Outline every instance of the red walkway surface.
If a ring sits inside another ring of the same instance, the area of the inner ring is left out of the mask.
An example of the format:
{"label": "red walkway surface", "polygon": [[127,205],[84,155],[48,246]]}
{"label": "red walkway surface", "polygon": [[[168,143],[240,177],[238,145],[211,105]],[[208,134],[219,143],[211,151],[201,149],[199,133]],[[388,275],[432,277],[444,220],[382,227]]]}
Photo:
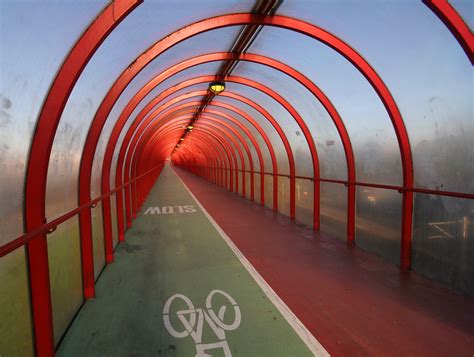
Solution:
{"label": "red walkway surface", "polygon": [[205,208],[263,277],[327,350],[333,356],[474,356],[474,299],[452,291],[414,273],[401,273],[397,267],[359,249],[347,247],[342,241],[313,232],[308,228],[293,223],[288,218],[240,197],[180,169],[175,170]]}

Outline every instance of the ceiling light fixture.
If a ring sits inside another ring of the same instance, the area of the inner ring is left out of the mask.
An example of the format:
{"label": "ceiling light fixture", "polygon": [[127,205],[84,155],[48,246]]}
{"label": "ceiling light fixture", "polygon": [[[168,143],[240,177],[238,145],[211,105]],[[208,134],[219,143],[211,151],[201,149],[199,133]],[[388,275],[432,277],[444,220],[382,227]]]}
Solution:
{"label": "ceiling light fixture", "polygon": [[224,81],[214,81],[213,83],[212,81],[209,87],[209,88],[211,92],[217,95],[221,93],[225,90],[225,85]]}

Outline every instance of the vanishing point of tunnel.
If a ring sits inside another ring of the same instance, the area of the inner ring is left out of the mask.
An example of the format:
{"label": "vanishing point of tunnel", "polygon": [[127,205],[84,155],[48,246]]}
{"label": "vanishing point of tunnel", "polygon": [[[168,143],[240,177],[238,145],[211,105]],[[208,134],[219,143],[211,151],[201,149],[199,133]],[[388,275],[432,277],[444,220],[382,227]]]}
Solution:
{"label": "vanishing point of tunnel", "polygon": [[0,357],[100,356],[265,357],[336,356],[474,356],[474,0],[0,0]]}

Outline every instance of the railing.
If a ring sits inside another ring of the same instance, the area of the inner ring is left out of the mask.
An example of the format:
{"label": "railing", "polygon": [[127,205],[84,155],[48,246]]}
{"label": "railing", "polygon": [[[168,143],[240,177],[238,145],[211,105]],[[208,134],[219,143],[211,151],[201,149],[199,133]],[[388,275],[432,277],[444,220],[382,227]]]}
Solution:
{"label": "railing", "polygon": [[113,195],[118,191],[138,180],[161,168],[165,164],[160,164],[154,168],[135,178],[130,180],[122,185],[98,197],[93,199],[87,203],[78,207],[43,225],[31,231],[24,234],[4,245],[0,247],[0,258],[19,248],[35,238],[39,235],[46,233],[49,234],[55,231],[58,225],[66,221],[88,208],[92,208],[96,207],[97,203]]}
{"label": "railing", "polygon": [[[225,169],[224,170],[252,173],[255,174],[274,176],[307,180],[313,182],[315,181],[342,184],[346,187],[350,185],[385,189],[398,191],[400,193],[407,192],[411,192],[428,194],[469,199],[474,199],[474,194],[430,189],[418,188],[410,188],[402,186],[391,185],[353,181],[341,180],[337,179],[319,178],[304,176],[281,174],[275,174],[271,172],[265,172],[245,170]],[[196,167],[222,170],[224,168],[209,166],[188,166],[191,167]]]}

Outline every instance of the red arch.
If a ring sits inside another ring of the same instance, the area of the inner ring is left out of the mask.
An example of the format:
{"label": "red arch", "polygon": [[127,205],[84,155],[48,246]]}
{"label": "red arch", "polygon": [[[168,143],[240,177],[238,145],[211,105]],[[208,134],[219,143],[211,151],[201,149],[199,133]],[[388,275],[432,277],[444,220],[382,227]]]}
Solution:
{"label": "red arch", "polygon": [[[260,171],[264,173],[264,163],[262,154],[259,146],[255,138],[245,125],[243,125],[240,121],[225,113],[213,110],[207,109],[204,113],[208,113],[220,117],[224,118],[230,121],[239,127],[247,136],[252,143],[256,151],[258,159],[259,159]],[[240,136],[240,139],[243,143],[248,156],[251,167],[251,171],[250,175],[251,179],[251,200],[254,200],[253,177],[253,159],[248,146],[243,138],[238,131],[231,126],[225,122],[214,117],[203,115],[199,117],[206,120],[210,120],[226,127],[233,132],[236,136]],[[264,202],[262,196],[262,205]],[[193,112],[192,108],[189,113]],[[259,127],[258,130],[262,130]]]}
{"label": "red arch", "polygon": [[[243,54],[237,57],[230,53],[215,53],[195,57],[175,65],[164,71],[147,83],[130,101],[122,112],[112,132],[104,160],[102,181],[107,185],[109,184],[110,168],[112,153],[119,135],[129,116],[133,111],[138,103],[155,87],[166,79],[183,70],[199,64],[206,63],[212,61],[235,59],[254,62],[265,65],[283,72],[295,79],[310,91],[323,105],[329,114],[335,124],[342,141],[346,157],[346,161],[348,173],[348,181],[356,181],[354,156],[351,143],[346,129],[336,109],[324,94],[313,82],[303,75],[292,68],[282,63],[260,55],[248,54]],[[350,184],[348,188],[347,231],[347,240],[349,244],[354,244],[355,216],[355,186]],[[148,103],[137,118],[147,113],[165,97],[167,96],[167,92],[174,88],[171,88],[161,94]],[[295,180],[294,177],[295,173],[290,173],[290,194],[294,197],[290,197],[290,217],[294,218],[295,214],[294,209],[295,204],[294,193]],[[183,82],[174,87],[176,90],[185,86]],[[107,191],[110,187],[106,186],[103,190]]]}
{"label": "red arch", "polygon": [[[232,172],[234,167],[238,168],[237,159],[234,152],[230,147],[230,146],[221,135],[212,130],[200,129],[192,134],[188,139],[194,140],[191,138],[201,137],[204,133],[212,137],[219,142],[226,153],[228,160],[229,166],[228,171],[229,169],[229,188],[232,193],[234,185],[233,182],[233,177]],[[225,168],[224,174],[225,178],[225,182],[227,182],[227,171]],[[139,157],[136,162],[140,161]],[[212,151],[212,146],[211,149]]]}
{"label": "red arch", "polygon": [[[224,159],[225,157],[221,147],[217,147],[217,154],[214,147],[214,149],[210,147],[208,141],[200,142],[200,146],[195,147],[193,152],[191,152],[181,145],[180,151],[188,151],[188,155],[189,155],[195,159],[194,154],[196,149],[202,151],[200,152],[205,152],[203,157],[209,162],[212,163],[216,162],[220,167],[227,167]],[[172,134],[177,132],[181,132],[181,129],[176,127],[169,127],[164,129],[160,128],[159,131],[158,136],[165,136],[162,141],[167,139]],[[166,149],[162,149],[161,144],[160,146],[150,147],[151,150],[160,150],[160,149],[165,150],[176,147],[174,143]],[[154,153],[151,151],[148,155],[150,156]],[[226,165],[222,165],[221,162],[225,164]]]}
{"label": "red arch", "polygon": [[[342,40],[322,29],[314,25],[295,19],[276,15],[267,17],[250,14],[230,14],[208,19],[195,23],[175,32],[159,41],[138,57],[116,81],[104,99],[94,119],[86,144],[83,156],[92,163],[93,156],[100,132],[111,109],[121,93],[138,72],[159,55],[171,47],[195,35],[211,30],[231,26],[247,24],[274,26],[296,31],[313,38],[331,47],[353,64],[367,79],[381,99],[388,113],[394,127],[400,149],[403,172],[403,185],[409,189],[413,187],[413,167],[411,150],[409,140],[402,117],[392,96],[385,84],[372,67],[358,53]],[[401,266],[403,270],[411,267],[411,238],[413,203],[413,192],[406,189],[403,193],[402,213]],[[81,170],[82,181],[86,181],[91,172],[87,170]]]}
{"label": "red arch", "polygon": [[[181,159],[181,155],[184,151],[185,153],[183,158],[187,158],[186,164],[190,158],[194,159],[192,166],[196,167],[199,162],[201,162],[205,165],[213,166],[212,158],[208,156],[200,157],[199,155],[196,159],[196,150],[200,150],[200,146],[195,146],[193,152],[185,147],[181,147],[179,152],[175,152],[173,162],[181,162],[177,165],[186,165],[182,161],[177,159],[178,155]],[[211,181],[215,183],[215,174],[214,176],[215,171],[210,170],[206,178]],[[198,174],[203,175],[202,171]],[[188,168],[191,170],[191,167]],[[193,172],[197,173],[196,171]],[[201,161],[198,160],[201,159]]]}
{"label": "red arch", "polygon": [[[198,149],[205,149],[207,157],[211,158],[215,158],[218,165],[224,169],[222,170],[227,170],[230,166],[229,167],[230,161],[229,163],[228,158],[225,153],[223,147],[219,146],[215,147],[211,147],[207,140],[201,141],[199,140],[202,146]],[[172,128],[168,128],[158,134],[161,136],[175,132],[181,132],[183,129],[174,127]],[[226,187],[227,179],[227,173],[224,178],[223,174],[220,181],[222,185]],[[172,147],[176,147],[176,144],[173,144]],[[216,154],[217,151],[217,156]],[[136,160],[139,161],[141,160]]]}
{"label": "red arch", "polygon": [[[245,23],[262,24],[281,27],[296,31],[310,36],[326,44],[337,51],[349,60],[367,78],[382,100],[394,125],[401,150],[404,182],[404,186],[413,187],[413,177],[411,153],[408,137],[403,121],[396,105],[389,91],[381,79],[365,60],[349,46],[341,40],[316,26],[293,19],[277,16],[268,18],[246,14],[236,14],[234,15],[226,15],[201,21],[173,34],[158,42],[137,59],[130,71],[123,74],[114,85],[113,89],[121,91],[136,74],[140,70],[154,58],[168,48],[179,42],[194,35],[208,30]],[[409,250],[411,238],[411,215],[413,203],[413,196],[411,192],[405,191],[403,203],[402,255],[401,264],[404,268],[410,261]],[[110,100],[115,101],[112,96],[107,95],[105,101]]]}
{"label": "red arch", "polygon": [[469,27],[463,19],[447,0],[422,0],[440,19],[445,24],[461,46],[471,63],[474,64],[474,37]]}
{"label": "red arch", "polygon": [[[181,147],[180,150],[175,152],[173,156],[174,157],[173,162],[178,162],[178,165],[183,165],[188,166],[188,168],[191,172],[198,173],[196,167],[190,167],[195,166],[198,162],[194,156],[195,150],[201,147],[196,145],[189,149],[185,147]],[[211,179],[216,181],[214,182],[218,182],[218,177],[217,173],[221,172],[219,164],[213,164],[212,157],[213,154],[209,154],[206,158],[211,165],[215,165],[216,169],[212,171]],[[189,167],[191,158],[194,159],[191,166]],[[184,155],[182,155],[184,150],[187,153]],[[193,141],[196,142],[196,138],[193,139]]]}
{"label": "red arch", "polygon": [[[208,125],[223,130],[220,126],[222,126],[234,135],[241,143],[247,155],[248,160],[251,174],[251,200],[253,200],[254,192],[253,176],[254,166],[253,159],[248,146],[245,140],[239,132],[233,127],[227,123],[212,117],[206,116],[205,115],[200,117],[203,120],[199,122],[199,126],[203,124]],[[186,117],[180,116],[169,121],[164,125],[167,125],[172,122],[175,122],[179,120],[187,122],[190,120]],[[245,172],[242,173],[243,190],[242,195],[246,197]],[[155,142],[154,138],[150,138],[150,146]],[[241,157],[241,161],[244,162],[241,154],[239,154]],[[243,166],[243,171],[246,168]],[[228,135],[228,133],[225,134]]]}
{"label": "red arch", "polygon": [[[256,127],[259,131],[267,145],[272,161],[274,165],[274,169],[276,172],[276,159],[270,142],[266,134],[251,117],[242,112],[243,115],[246,116],[246,119],[252,122]],[[166,114],[161,115],[161,118],[165,119],[169,115],[174,112],[180,112],[182,115],[181,109],[186,108],[192,107],[195,105],[199,105],[200,102],[192,102],[186,103],[172,109]],[[216,114],[227,118],[231,117],[224,113],[217,111],[208,109],[207,111],[211,114]],[[130,157],[134,155],[133,151],[136,147],[132,142],[131,150],[129,150],[127,157],[127,163],[130,159]],[[145,133],[149,129],[143,125],[141,133]],[[143,139],[148,135],[142,134],[140,141],[145,142],[148,140]],[[138,145],[138,135],[136,135],[135,140],[136,145]],[[193,112],[194,110],[192,109],[187,112]],[[159,117],[157,123],[161,120]],[[264,198],[262,195],[262,203]],[[152,119],[154,117],[148,117]],[[261,153],[259,158],[261,159]],[[215,103],[216,105],[219,103]],[[263,159],[261,162],[263,163]]]}
{"label": "red arch", "polygon": [[[269,151],[272,160],[273,170],[274,173],[278,173],[276,158],[270,141],[265,132],[264,132],[256,121],[244,112],[239,109],[227,104],[214,101],[211,105],[216,106],[220,106],[230,110],[242,116],[248,121],[258,130],[265,142]],[[127,156],[125,163],[125,167],[130,167],[131,156],[133,156],[133,151],[136,146],[141,134],[143,133],[146,128],[146,124],[148,124],[153,120],[153,116],[151,114],[144,122],[144,124],[140,127],[132,141],[130,146],[131,150],[128,151]],[[171,112],[178,111],[184,108],[187,108],[194,105],[199,105],[201,102],[193,102],[189,103],[185,103],[168,111]],[[128,173],[126,169],[125,177],[126,181],[129,179]],[[126,147],[128,143],[124,141],[122,144],[122,148]],[[197,92],[196,91],[197,95],[202,95],[204,92]],[[161,107],[166,107],[170,104],[165,104]],[[118,165],[118,170],[120,170],[122,166]],[[126,135],[126,137],[131,137],[131,135]],[[263,184],[263,178],[262,181],[262,188],[264,187]],[[158,113],[157,109],[154,113]],[[287,141],[285,136],[283,139]],[[264,198],[262,197],[262,203]],[[182,98],[185,99],[184,95]],[[260,191],[263,192],[263,189]],[[120,161],[120,155],[119,158]]]}
{"label": "red arch", "polygon": [[[313,169],[315,178],[319,178],[319,163],[316,148],[312,137],[303,120],[290,104],[283,98],[269,88],[262,85],[256,82],[245,78],[230,76],[225,80],[249,86],[258,90],[268,95],[281,104],[297,122],[304,134],[309,147],[313,161]],[[241,96],[225,92],[221,95],[235,99],[239,99],[246,104],[251,106],[258,111],[269,120],[283,141],[289,159],[290,177],[290,218],[295,219],[295,175],[296,175],[293,156],[290,145],[284,132],[278,124],[265,109],[258,105]],[[204,76],[182,82],[182,83],[167,90],[158,96],[159,100],[155,101],[155,104],[173,93],[181,89],[198,83],[209,82],[213,80],[215,76]],[[314,201],[314,226],[316,230],[319,226],[319,192],[320,184],[319,180],[315,180]],[[274,189],[274,210],[278,210],[278,200],[277,191]],[[103,172],[103,184],[109,185],[108,173]],[[168,106],[173,104],[177,101],[174,97],[173,99],[161,106]],[[277,187],[278,176],[273,175],[274,187]],[[160,109],[158,109],[148,116],[147,123]],[[143,118],[148,112],[143,110],[141,113]],[[207,92],[199,92],[203,94]],[[355,169],[354,172],[354,179],[355,177]],[[107,186],[102,189],[107,189]]]}
{"label": "red arch", "polygon": [[[250,149],[242,135],[237,131],[234,127],[227,123],[222,121],[217,121],[217,123],[223,126],[228,130],[234,134],[242,144],[243,147],[247,155],[249,165],[250,177],[250,198],[253,202],[254,198],[254,183],[253,179],[254,173],[254,166],[253,159],[251,154]],[[200,115],[200,125],[203,124],[211,125],[218,127],[218,125],[214,124],[216,120],[215,118],[203,115]],[[245,185],[246,179],[246,171],[244,166],[241,172],[243,185],[242,192],[242,196],[246,198],[246,189]]]}
{"label": "red arch", "polygon": [[[199,132],[204,132],[216,138],[226,150],[227,155],[232,159],[229,164],[230,174],[230,186],[229,188],[231,192],[234,192],[234,180],[233,173],[238,166],[237,159],[234,150],[232,150],[230,144],[219,134],[215,132],[215,130],[209,128],[205,129],[201,128],[198,132],[193,130],[194,135]],[[132,162],[132,167],[136,168],[138,164],[141,160],[141,157],[145,154],[146,150],[150,145],[150,140],[145,140],[147,141],[142,141],[143,145],[139,149],[133,164]],[[136,175],[139,171],[134,171]]]}
{"label": "red arch", "polygon": [[[132,132],[138,125],[137,119],[134,122],[125,136],[124,140],[121,147],[117,167],[117,172],[116,176],[117,184],[121,185],[122,172],[123,162],[125,154],[125,151],[132,136]],[[232,111],[239,113],[244,116],[246,116],[247,120],[250,119],[252,124],[260,133],[263,137],[266,143],[272,157],[273,168],[274,172],[277,172],[276,159],[274,159],[273,150],[269,139],[267,140],[265,132],[261,129],[257,122],[250,118],[252,117],[247,116],[236,108]],[[138,139],[138,136],[135,136],[132,142],[133,147]],[[137,118],[143,118],[145,114],[142,111]],[[129,167],[129,162],[125,161],[125,167]],[[127,223],[129,226],[130,222],[127,218]],[[261,199],[262,203],[264,199],[262,195]],[[287,137],[283,137],[284,142]],[[147,119],[146,123],[149,121]],[[263,196],[263,189],[262,194]]]}
{"label": "red arch", "polygon": [[[46,221],[45,213],[46,185],[50,156],[57,128],[67,101],[81,73],[100,45],[120,22],[144,0],[119,0],[111,3],[103,10],[79,38],[63,62],[46,96],[36,124],[36,128],[32,140],[27,164],[25,184],[25,228],[27,232],[31,231],[43,225]],[[35,349],[38,355],[54,355],[54,338],[49,273],[48,253],[46,235],[42,234],[26,244],[29,272],[29,281],[32,305],[33,324]],[[94,296],[94,280],[92,250],[92,241],[81,234],[83,289],[86,299]]]}
{"label": "red arch", "polygon": [[[219,139],[218,135],[208,132],[205,134],[212,136],[213,139],[218,141],[220,146],[217,146],[223,149],[223,157],[227,159],[227,164],[229,165],[224,165],[225,170],[229,170],[229,172],[232,173],[234,165],[236,165],[237,161],[233,150],[230,150],[227,142],[221,138]],[[138,164],[142,161],[141,158],[145,151],[146,146],[148,146],[148,142],[138,149],[135,157],[132,163],[132,169],[135,174]],[[227,177],[227,171],[225,171],[225,183],[229,182],[228,188],[233,192],[233,179],[231,174]],[[167,130],[167,132],[171,132],[180,130],[182,131],[181,127],[177,126],[177,127],[166,128],[163,130]],[[213,147],[209,146],[209,149],[212,153]],[[166,131],[161,133],[162,136]],[[134,211],[136,212],[136,207]],[[222,161],[225,162],[225,160]]]}
{"label": "red arch", "polygon": [[[289,160],[290,176],[296,176],[293,155],[290,145],[283,130],[278,123],[264,108],[242,96],[225,92],[221,96],[226,96],[243,102],[258,111],[270,122],[277,132],[283,142]],[[213,81],[214,76],[204,76],[198,78],[185,81],[178,85],[165,91],[159,96],[160,100],[165,98],[178,90],[194,84]],[[178,99],[174,98],[154,111],[145,119],[145,123],[148,123],[151,119],[160,109],[176,103]],[[271,90],[267,88],[259,88],[259,84],[254,82],[245,84],[263,92],[268,95],[272,94]],[[291,204],[290,217],[294,219],[294,188],[290,199]],[[274,191],[274,210],[278,210],[278,199],[276,191]],[[249,118],[244,112],[236,108],[231,110],[244,117]],[[148,111],[143,110],[136,119],[143,118],[148,114]],[[278,177],[274,175],[274,187],[277,186]],[[235,82],[238,83],[244,84],[240,78],[234,78]],[[208,92],[200,91],[198,95],[203,95]],[[269,140],[267,144],[270,151],[271,143]],[[273,171],[278,172],[274,163]],[[133,125],[129,128],[133,130],[137,126]],[[107,179],[102,181],[107,184]],[[294,178],[293,180],[293,187],[294,185]]]}
{"label": "red arch", "polygon": [[[311,135],[303,120],[287,101],[269,88],[251,80],[245,78],[228,76],[226,80],[229,82],[234,82],[250,86],[270,96],[277,101],[293,116],[304,133],[312,155],[313,161],[313,168],[316,178],[319,178],[319,162],[318,162],[316,149]],[[295,205],[294,192],[295,192],[294,187],[295,182],[294,161],[290,159],[290,183],[292,186],[290,190],[291,194],[290,198],[291,206],[290,204],[291,217],[294,218],[294,209]],[[314,207],[315,229],[319,227],[319,190],[320,184],[319,180],[315,180],[314,201]],[[197,83],[201,81],[207,82],[212,80],[212,76],[207,76],[187,81],[186,86],[184,83],[179,86],[174,87],[173,90],[178,90],[183,87]],[[183,95],[172,99],[163,105],[162,107],[171,105],[176,103],[180,100],[177,98],[185,98],[185,95]],[[272,123],[282,137],[283,131],[276,122]],[[152,120],[156,113],[160,111],[161,107],[149,115],[148,119]],[[287,153],[291,150],[287,141],[284,141]],[[277,184],[277,176],[274,174],[274,188]],[[275,207],[275,202],[277,190],[274,190],[274,205]],[[205,91],[198,95],[202,95],[206,93]],[[235,95],[230,97],[236,98],[238,96]],[[261,106],[259,110],[263,110]]]}
{"label": "red arch", "polygon": [[[235,146],[239,156],[241,163],[242,170],[245,170],[245,160],[242,152],[238,143],[233,136],[232,136],[226,131],[216,125],[212,123],[201,123],[200,121],[193,131],[198,130],[203,126],[207,129],[213,128],[211,131],[216,134],[222,132],[225,137]],[[183,120],[182,118],[175,118],[163,124],[163,128],[178,123],[185,124],[183,123],[189,122],[187,118]],[[237,137],[240,141],[245,149],[248,155],[249,159],[249,165],[252,160],[249,149],[244,139],[235,131]],[[154,142],[155,142],[153,134],[150,138],[144,141],[147,147],[153,146]],[[243,175],[242,188],[244,198],[246,189],[245,186],[245,178]],[[239,173],[237,169],[235,173],[236,177],[236,191],[238,194],[238,175]],[[226,127],[230,127],[228,124]],[[252,166],[253,168],[253,161]]]}

